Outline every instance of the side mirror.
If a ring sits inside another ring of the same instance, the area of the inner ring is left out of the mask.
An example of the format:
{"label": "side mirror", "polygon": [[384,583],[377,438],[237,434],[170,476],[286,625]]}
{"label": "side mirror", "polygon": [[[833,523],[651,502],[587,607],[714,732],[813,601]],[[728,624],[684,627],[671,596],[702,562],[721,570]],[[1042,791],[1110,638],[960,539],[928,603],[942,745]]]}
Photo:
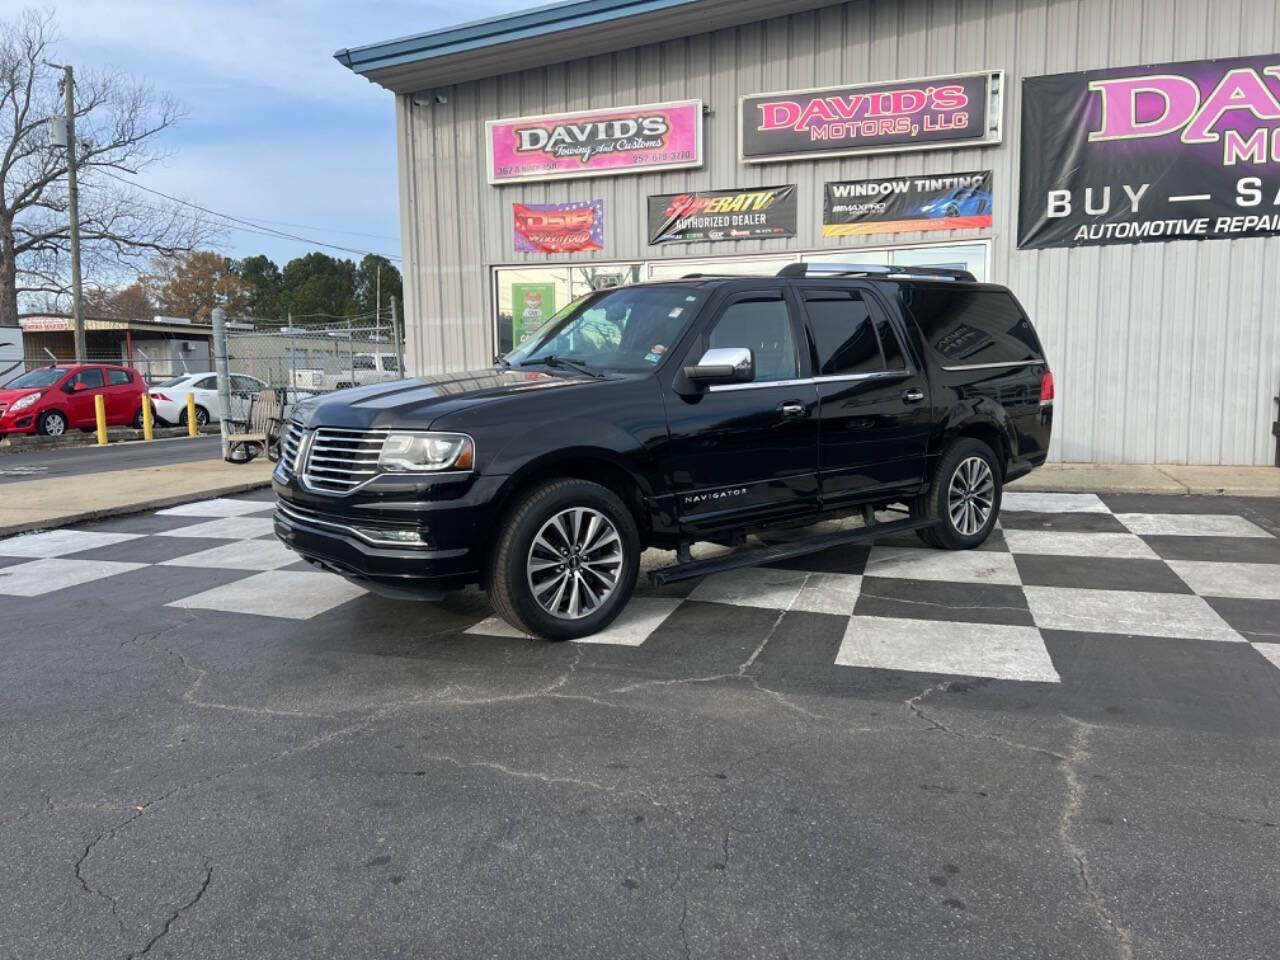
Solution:
{"label": "side mirror", "polygon": [[73,387],[73,392],[82,392],[90,389],[89,385],[83,382],[76,382]]}
{"label": "side mirror", "polygon": [[750,348],[742,347],[708,349],[696,365],[684,367],[684,375],[693,383],[706,385],[715,384],[746,383],[755,380],[754,354]]}

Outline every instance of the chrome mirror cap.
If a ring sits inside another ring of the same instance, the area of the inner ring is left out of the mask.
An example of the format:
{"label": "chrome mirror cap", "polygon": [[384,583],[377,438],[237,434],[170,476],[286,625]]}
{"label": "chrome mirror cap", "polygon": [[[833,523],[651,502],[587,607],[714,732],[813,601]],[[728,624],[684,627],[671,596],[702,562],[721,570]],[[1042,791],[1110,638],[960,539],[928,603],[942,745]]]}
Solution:
{"label": "chrome mirror cap", "polygon": [[743,383],[754,381],[755,376],[754,354],[751,349],[744,347],[709,348],[696,365],[684,367],[685,376],[693,382],[702,384]]}

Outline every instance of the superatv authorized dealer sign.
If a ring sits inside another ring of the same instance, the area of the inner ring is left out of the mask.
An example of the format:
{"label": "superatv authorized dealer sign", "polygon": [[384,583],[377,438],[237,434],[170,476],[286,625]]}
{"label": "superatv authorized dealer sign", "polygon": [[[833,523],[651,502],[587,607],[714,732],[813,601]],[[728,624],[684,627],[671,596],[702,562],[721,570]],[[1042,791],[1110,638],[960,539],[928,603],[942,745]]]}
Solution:
{"label": "superatv authorized dealer sign", "polygon": [[826,183],[824,196],[823,237],[835,237],[881,233],[988,228],[992,225],[992,171],[945,175],[901,177]]}
{"label": "superatv authorized dealer sign", "polygon": [[739,99],[740,158],[749,164],[822,156],[891,152],[999,143],[1001,137],[1000,72],[932,77],[902,81],[750,95]]}
{"label": "superatv authorized dealer sign", "polygon": [[496,120],[486,122],[488,177],[490,184],[634,173],[652,170],[697,167],[702,165],[702,101],[689,100],[567,113]]}
{"label": "superatv authorized dealer sign", "polygon": [[1249,237],[1280,233],[1280,54],[1266,56],[1154,65],[1024,79],[1018,247],[1029,248]]}
{"label": "superatv authorized dealer sign", "polygon": [[648,231],[650,244],[791,237],[796,236],[797,213],[795,184],[740,190],[722,190],[648,196]]}

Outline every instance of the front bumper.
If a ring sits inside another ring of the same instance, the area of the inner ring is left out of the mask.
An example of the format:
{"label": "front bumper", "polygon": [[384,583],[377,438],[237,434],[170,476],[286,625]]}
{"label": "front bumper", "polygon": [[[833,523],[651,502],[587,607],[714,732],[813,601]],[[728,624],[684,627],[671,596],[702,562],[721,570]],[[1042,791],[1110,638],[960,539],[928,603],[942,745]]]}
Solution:
{"label": "front bumper", "polygon": [[20,435],[37,433],[36,413],[30,409],[26,409],[11,415],[7,409],[0,417],[0,435]]}
{"label": "front bumper", "polygon": [[[272,477],[277,498],[273,529],[281,541],[315,566],[337,573],[376,593],[402,598],[438,599],[447,591],[480,581],[495,501],[506,478],[469,475],[411,479],[381,476],[347,497],[312,493],[280,466]],[[413,531],[422,538],[420,543],[400,543],[392,539],[394,531]]]}

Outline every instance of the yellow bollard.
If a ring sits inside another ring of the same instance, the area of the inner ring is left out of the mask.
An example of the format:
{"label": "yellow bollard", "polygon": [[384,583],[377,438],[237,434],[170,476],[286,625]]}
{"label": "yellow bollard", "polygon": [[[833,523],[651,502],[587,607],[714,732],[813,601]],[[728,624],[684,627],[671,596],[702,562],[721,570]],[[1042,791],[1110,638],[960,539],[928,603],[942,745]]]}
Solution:
{"label": "yellow bollard", "polygon": [[186,396],[187,419],[188,431],[190,437],[196,437],[198,434],[198,426],[196,419],[194,393],[188,392]]}
{"label": "yellow bollard", "polygon": [[107,429],[105,411],[105,397],[101,394],[96,394],[94,398],[97,430],[97,441],[99,445],[104,445],[108,443]]}
{"label": "yellow bollard", "polygon": [[144,394],[142,404],[142,418],[144,437],[145,440],[149,441],[153,440],[153,418],[151,402],[149,395]]}

